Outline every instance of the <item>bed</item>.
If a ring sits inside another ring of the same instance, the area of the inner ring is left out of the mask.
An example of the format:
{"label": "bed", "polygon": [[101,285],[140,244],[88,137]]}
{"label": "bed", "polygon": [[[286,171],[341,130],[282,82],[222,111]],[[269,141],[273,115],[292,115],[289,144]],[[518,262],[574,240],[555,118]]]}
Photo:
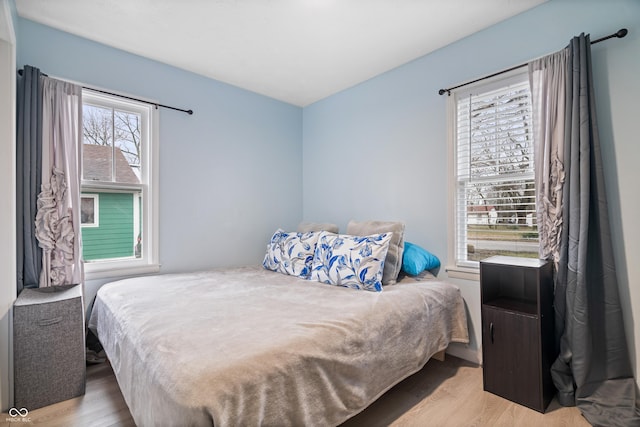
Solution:
{"label": "bed", "polygon": [[264,426],[337,425],[358,413],[398,382],[421,369],[432,355],[445,349],[452,342],[468,342],[465,312],[459,289],[448,283],[432,280],[421,282],[410,278],[379,292],[366,292],[314,282],[252,266],[186,274],[165,275],[128,279],[105,285],[99,290],[93,309],[91,323],[95,325],[124,397],[138,426]]}
{"label": "bed", "polygon": [[397,383],[421,369],[431,357],[444,351],[451,342],[469,342],[464,304],[459,289],[428,274],[398,280],[411,251],[404,251],[403,223],[371,221],[358,223],[351,221],[344,236],[328,230],[288,232],[278,229],[268,243],[263,265],[220,269],[202,272],[163,275],[128,279],[105,285],[98,291],[89,324],[101,341],[134,420],[140,426],[334,426],[357,414]]}

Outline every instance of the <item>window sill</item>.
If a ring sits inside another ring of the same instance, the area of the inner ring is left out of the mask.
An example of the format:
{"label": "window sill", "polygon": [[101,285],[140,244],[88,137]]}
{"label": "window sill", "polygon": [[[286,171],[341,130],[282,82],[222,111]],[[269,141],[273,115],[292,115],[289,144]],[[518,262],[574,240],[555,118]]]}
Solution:
{"label": "window sill", "polygon": [[160,264],[148,264],[133,266],[114,265],[107,263],[102,263],[98,264],[85,264],[85,280],[90,280],[110,278],[121,278],[121,277],[138,275],[154,273],[158,273],[160,270]]}
{"label": "window sill", "polygon": [[470,267],[451,266],[447,266],[445,269],[449,278],[463,279],[466,280],[479,281],[480,279],[479,269]]}

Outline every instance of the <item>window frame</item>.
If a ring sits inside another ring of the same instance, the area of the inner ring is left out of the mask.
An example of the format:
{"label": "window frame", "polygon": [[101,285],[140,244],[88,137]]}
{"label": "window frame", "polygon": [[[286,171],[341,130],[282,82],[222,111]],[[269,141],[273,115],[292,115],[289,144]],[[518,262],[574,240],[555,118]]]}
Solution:
{"label": "window frame", "polygon": [[448,178],[448,261],[445,269],[449,277],[479,281],[479,271],[480,267],[478,261],[467,261],[459,264],[457,257],[457,234],[462,222],[457,216],[458,174],[457,168],[458,164],[457,149],[458,144],[457,137],[457,108],[458,100],[474,93],[485,93],[529,80],[527,68],[522,67],[479,82],[473,83],[457,89],[451,90],[447,100],[447,112]]}
{"label": "window frame", "polygon": [[99,194],[83,194],[81,191],[81,219],[82,217],[82,199],[93,199],[93,211],[94,219],[92,223],[81,223],[81,227],[86,228],[95,228],[99,227]]}
{"label": "window frame", "polygon": [[137,113],[141,115],[141,136],[142,140],[140,184],[121,184],[109,182],[86,181],[82,178],[81,187],[81,192],[114,192],[130,190],[139,190],[142,196],[141,218],[142,216],[141,232],[144,237],[142,241],[142,258],[117,258],[102,260],[84,261],[85,280],[89,280],[158,272],[160,268],[158,255],[159,251],[158,194],[158,161],[159,157],[158,136],[158,110],[151,104],[130,100],[114,95],[105,94],[84,88],[83,93],[83,103]]}

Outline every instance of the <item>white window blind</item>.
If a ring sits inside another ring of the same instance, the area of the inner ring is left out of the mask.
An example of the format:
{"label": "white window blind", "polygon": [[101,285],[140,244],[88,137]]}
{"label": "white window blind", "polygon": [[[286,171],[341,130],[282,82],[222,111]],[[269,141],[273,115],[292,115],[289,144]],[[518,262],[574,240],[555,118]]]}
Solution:
{"label": "white window blind", "polygon": [[478,261],[491,255],[503,255],[533,257],[538,257],[538,240],[536,220],[531,98],[528,80],[524,80],[488,91],[476,88],[475,93],[463,94],[456,98],[455,119],[456,123],[455,158],[456,182],[455,214],[456,218],[455,235],[455,250],[456,264],[460,266],[475,267]]}

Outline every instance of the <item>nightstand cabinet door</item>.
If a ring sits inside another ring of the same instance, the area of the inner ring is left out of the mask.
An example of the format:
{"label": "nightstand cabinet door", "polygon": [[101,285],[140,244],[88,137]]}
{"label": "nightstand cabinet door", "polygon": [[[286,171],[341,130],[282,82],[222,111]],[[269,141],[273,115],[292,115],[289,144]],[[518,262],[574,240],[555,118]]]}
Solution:
{"label": "nightstand cabinet door", "polygon": [[540,367],[539,352],[539,330],[537,318],[520,313],[507,311],[490,307],[483,307],[483,314],[484,318],[482,335],[483,339],[483,369],[484,389],[495,394],[536,410],[543,411],[541,397]]}

